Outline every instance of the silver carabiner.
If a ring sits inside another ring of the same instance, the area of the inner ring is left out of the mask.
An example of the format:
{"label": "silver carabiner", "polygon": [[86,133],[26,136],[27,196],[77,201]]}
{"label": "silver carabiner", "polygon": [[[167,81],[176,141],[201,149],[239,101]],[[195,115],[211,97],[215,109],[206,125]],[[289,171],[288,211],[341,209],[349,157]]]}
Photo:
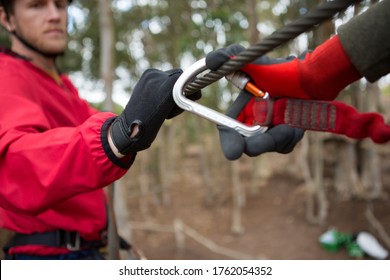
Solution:
{"label": "silver carabiner", "polygon": [[173,89],[173,96],[174,100],[179,107],[187,111],[209,120],[217,124],[226,126],[234,129],[242,135],[248,137],[255,134],[260,132],[263,133],[267,130],[267,127],[259,126],[260,125],[252,126],[248,126],[230,117],[216,111],[193,101],[187,98],[184,93],[185,87],[189,82],[193,80],[196,76],[206,70],[207,70],[205,58],[203,58],[192,64],[189,68],[185,70],[176,82]]}

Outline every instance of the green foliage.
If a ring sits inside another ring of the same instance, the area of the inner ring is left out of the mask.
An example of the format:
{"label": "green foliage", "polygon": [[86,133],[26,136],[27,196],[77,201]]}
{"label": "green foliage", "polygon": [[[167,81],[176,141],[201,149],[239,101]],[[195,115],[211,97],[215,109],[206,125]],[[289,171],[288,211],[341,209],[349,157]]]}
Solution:
{"label": "green foliage", "polygon": [[[133,74],[140,74],[138,70],[145,70],[139,65],[141,61],[146,60],[146,67],[156,67],[166,64],[179,67],[181,57],[186,53],[190,53],[194,58],[198,59],[206,54],[205,47],[209,50],[233,43],[246,41],[245,31],[248,27],[242,27],[242,22],[246,21],[245,10],[245,5],[237,1],[232,0],[224,1],[196,1],[190,0],[182,1],[166,0],[164,1],[144,1],[145,5],[134,5],[138,1],[132,1],[133,5],[128,10],[120,10],[114,5],[119,1],[113,1],[116,39],[116,65],[124,66]],[[70,42],[70,50],[67,56],[72,56],[62,63],[66,69],[76,69],[86,64],[91,76],[97,78],[99,51],[98,13],[95,1],[78,0],[74,5],[81,10],[84,14],[86,24],[82,27],[73,24]],[[217,35],[227,37],[222,42],[218,42]],[[86,48],[91,55],[92,59],[87,58],[84,53]],[[139,52],[143,53],[143,57],[140,58]],[[194,22],[194,18],[198,18],[198,22]]]}
{"label": "green foliage", "polygon": [[8,33],[4,28],[0,27],[0,46],[3,47],[9,47],[10,45]]}
{"label": "green foliage", "polygon": [[390,84],[388,84],[388,85],[383,87],[381,92],[383,92],[381,93],[387,96],[390,96]]}

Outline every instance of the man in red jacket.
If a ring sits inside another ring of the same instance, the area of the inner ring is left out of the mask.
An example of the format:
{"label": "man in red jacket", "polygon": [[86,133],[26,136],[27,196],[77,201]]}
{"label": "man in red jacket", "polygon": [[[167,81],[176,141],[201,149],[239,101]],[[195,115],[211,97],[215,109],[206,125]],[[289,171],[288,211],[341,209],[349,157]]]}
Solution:
{"label": "man in red jacket", "polygon": [[10,33],[11,49],[1,49],[0,57],[0,227],[17,233],[5,248],[6,258],[11,259],[100,259],[98,248],[105,245],[102,236],[107,224],[106,199],[103,188],[123,176],[132,164],[137,152],[148,148],[155,138],[164,120],[180,113],[173,100],[171,91],[182,70],[176,69],[165,72],[153,69],[147,70],[139,80],[124,111],[119,116],[109,112],[99,112],[80,99],[77,91],[67,76],[57,70],[55,62],[57,56],[64,53],[67,42],[67,7],[71,0],[0,0],[0,24]]}

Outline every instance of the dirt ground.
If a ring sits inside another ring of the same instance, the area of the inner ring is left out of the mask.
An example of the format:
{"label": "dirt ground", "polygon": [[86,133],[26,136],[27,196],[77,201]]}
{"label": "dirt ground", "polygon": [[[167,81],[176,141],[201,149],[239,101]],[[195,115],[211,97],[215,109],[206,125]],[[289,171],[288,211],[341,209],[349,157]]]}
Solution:
{"label": "dirt ground", "polygon": [[[306,190],[302,178],[279,172],[272,175],[256,196],[252,195],[246,190],[246,202],[242,209],[241,216],[241,233],[232,233],[232,194],[228,186],[217,186],[220,192],[217,200],[210,206],[205,201],[205,190],[197,184],[196,171],[192,171],[192,180],[172,186],[169,193],[170,199],[169,207],[156,204],[152,196],[146,199],[147,209],[140,207],[140,199],[130,199],[131,211],[131,220],[134,224],[147,223],[162,225],[169,229],[175,221],[179,220],[216,245],[233,251],[233,255],[226,255],[213,252],[190,237],[186,236],[183,243],[184,249],[179,250],[177,241],[173,232],[140,229],[136,225],[132,231],[132,243],[142,250],[148,259],[190,260],[247,258],[251,259],[298,260],[306,259],[311,260],[352,259],[344,248],[334,253],[329,252],[322,248],[319,242],[320,235],[330,228],[335,228],[344,233],[355,233],[359,231],[367,231],[371,233],[385,246],[378,233],[371,225],[365,215],[368,202],[362,199],[341,200],[330,188],[327,192],[327,197],[329,201],[329,210],[327,219],[322,225],[311,225],[306,218]],[[385,175],[390,174],[388,167],[384,167],[383,172],[384,192],[381,199],[373,200],[373,213],[386,232],[390,234],[390,179]]]}

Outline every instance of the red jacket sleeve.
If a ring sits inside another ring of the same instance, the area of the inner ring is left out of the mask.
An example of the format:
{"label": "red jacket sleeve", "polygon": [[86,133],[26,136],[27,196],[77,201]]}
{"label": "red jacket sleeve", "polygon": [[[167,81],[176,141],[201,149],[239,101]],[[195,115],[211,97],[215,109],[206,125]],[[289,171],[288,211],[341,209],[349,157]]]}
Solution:
{"label": "red jacket sleeve", "polygon": [[98,113],[87,106],[85,101],[81,100],[72,90],[58,97],[55,87],[47,92],[43,88],[47,89],[45,82],[40,81],[43,87],[41,92],[27,83],[20,84],[11,82],[0,84],[0,188],[0,207],[12,211],[32,215],[43,212],[52,206],[77,195],[93,191],[103,187],[123,176],[132,163],[132,159],[123,166],[119,166],[109,159],[103,145],[105,133],[102,129],[107,120],[115,115],[111,113]]}

